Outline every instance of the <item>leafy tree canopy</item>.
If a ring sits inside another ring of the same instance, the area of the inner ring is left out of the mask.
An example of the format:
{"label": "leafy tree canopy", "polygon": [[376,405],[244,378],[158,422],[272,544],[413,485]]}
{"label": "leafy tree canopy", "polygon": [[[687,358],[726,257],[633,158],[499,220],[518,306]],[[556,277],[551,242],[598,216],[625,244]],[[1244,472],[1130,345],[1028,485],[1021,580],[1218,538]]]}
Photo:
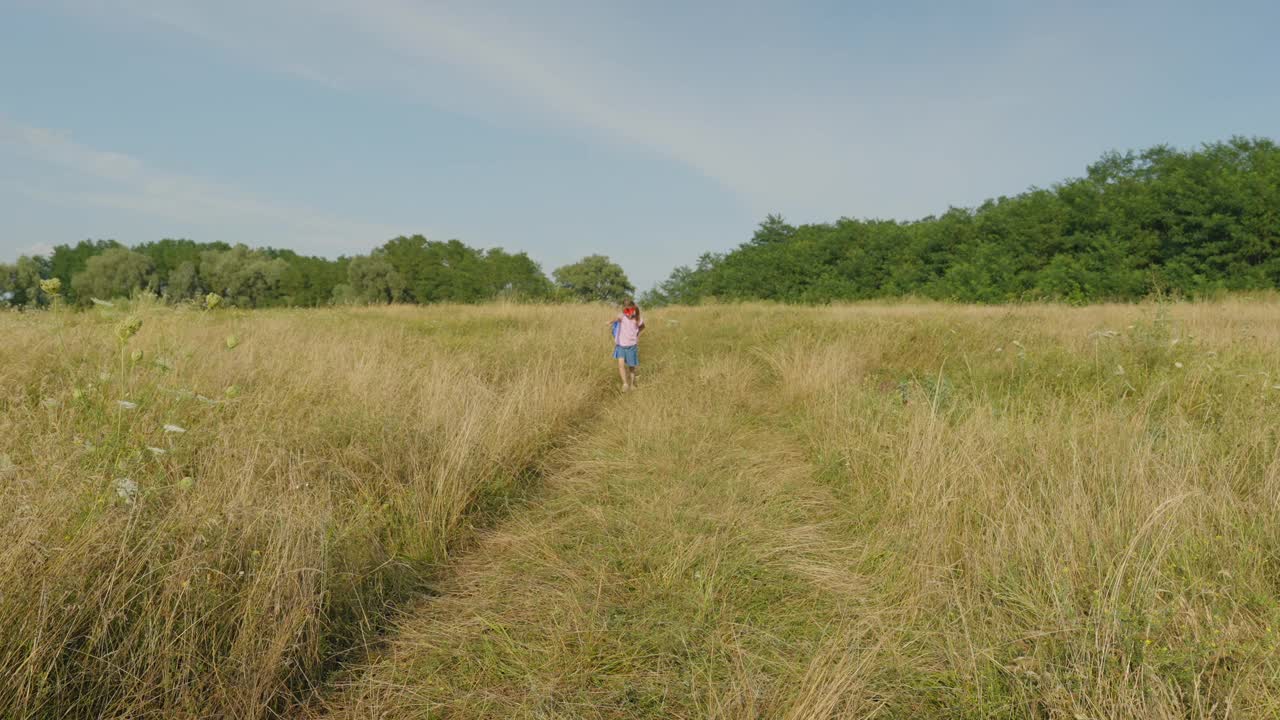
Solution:
{"label": "leafy tree canopy", "polygon": [[86,303],[93,297],[104,299],[129,296],[137,291],[154,287],[155,283],[154,264],[148,256],[120,246],[106,248],[102,253],[88,258],[84,269],[74,275],[71,284],[76,297]]}
{"label": "leafy tree canopy", "polygon": [[630,283],[621,267],[602,255],[590,255],[577,262],[557,268],[553,273],[557,285],[573,297],[580,300],[616,303],[624,301],[635,292],[634,286]]}
{"label": "leafy tree canopy", "polygon": [[938,299],[988,303],[1041,299],[1082,302],[1137,299],[1159,289],[1194,296],[1222,291],[1280,288],[1280,149],[1272,140],[1236,138],[1185,152],[1161,145],[1139,153],[1108,153],[1088,168],[1085,176],[1044,189],[1034,188],[1017,196],[993,199],[972,210],[952,208],[942,215],[909,222],[840,219],[836,222],[790,226],[778,215],[769,215],[750,240],[726,255],[704,255],[696,268],[679,267],[644,298],[651,303],[695,303],[705,298],[758,299],[808,303],[911,295]]}

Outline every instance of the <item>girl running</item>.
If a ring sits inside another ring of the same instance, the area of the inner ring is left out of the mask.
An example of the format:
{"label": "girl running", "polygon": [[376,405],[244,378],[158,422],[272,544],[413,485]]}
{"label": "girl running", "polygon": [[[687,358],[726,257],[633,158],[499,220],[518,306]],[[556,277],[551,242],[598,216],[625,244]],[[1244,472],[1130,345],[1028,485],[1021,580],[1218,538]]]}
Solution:
{"label": "girl running", "polygon": [[615,339],[615,347],[613,356],[617,361],[622,384],[622,393],[636,389],[636,374],[638,363],[638,339],[645,326],[639,309],[632,299],[628,299],[624,304],[621,312],[610,324],[613,330]]}

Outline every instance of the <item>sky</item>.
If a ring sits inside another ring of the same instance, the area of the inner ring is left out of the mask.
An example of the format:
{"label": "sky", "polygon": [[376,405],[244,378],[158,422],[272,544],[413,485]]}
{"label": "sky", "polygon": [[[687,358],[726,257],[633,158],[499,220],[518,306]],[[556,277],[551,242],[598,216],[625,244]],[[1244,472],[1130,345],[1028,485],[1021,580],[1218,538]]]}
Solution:
{"label": "sky", "polygon": [[842,217],[913,219],[1078,176],[1104,152],[1168,144],[1185,148],[1238,135],[1280,137],[1279,45],[1271,35],[1280,22],[1280,4],[1265,2],[960,2],[528,0],[521,2],[391,0],[0,0],[0,262],[88,238],[112,238],[130,245],[170,237],[280,247],[328,257],[366,253],[401,233],[527,252],[547,271],[592,253],[608,254],[644,290],[705,252],[736,247],[772,212],[793,223],[834,221]]}

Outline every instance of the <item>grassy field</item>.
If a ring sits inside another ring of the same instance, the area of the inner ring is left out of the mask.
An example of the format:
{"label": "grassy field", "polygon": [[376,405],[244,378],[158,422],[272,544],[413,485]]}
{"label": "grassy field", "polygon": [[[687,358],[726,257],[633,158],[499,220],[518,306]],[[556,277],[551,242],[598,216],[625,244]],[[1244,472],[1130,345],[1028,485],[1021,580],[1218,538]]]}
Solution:
{"label": "grassy field", "polygon": [[754,305],[667,309],[649,314],[639,392],[621,395],[609,357],[603,307],[513,307],[202,313],[137,307],[138,334],[118,340],[125,313],[0,315],[0,489],[0,717],[650,718],[1244,718],[1280,716],[1280,302],[1239,300],[1208,304],[991,308],[901,304],[807,309]]}
{"label": "grassy field", "polygon": [[[389,612],[429,590],[428,583],[469,528],[523,492],[551,444],[596,406],[606,389],[598,380],[599,311],[582,308],[439,308],[426,313],[408,309],[201,313],[143,307],[127,312],[0,315],[0,604],[0,717],[269,717],[308,696],[316,680],[370,643],[385,626]],[[135,336],[120,340],[130,316],[142,322]]]}

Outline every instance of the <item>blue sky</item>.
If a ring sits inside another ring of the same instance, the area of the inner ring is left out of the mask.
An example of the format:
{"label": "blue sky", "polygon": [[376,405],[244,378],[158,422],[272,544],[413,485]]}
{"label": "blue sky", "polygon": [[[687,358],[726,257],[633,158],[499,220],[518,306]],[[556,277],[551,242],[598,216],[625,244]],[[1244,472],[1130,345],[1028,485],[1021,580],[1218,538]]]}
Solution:
{"label": "blue sky", "polygon": [[170,236],[276,246],[329,257],[366,252],[394,235],[412,233],[528,252],[548,270],[594,252],[614,257],[642,290],[703,252],[736,246],[771,211],[798,223],[850,217],[914,218],[1078,175],[1103,152],[1166,143],[1186,147],[1239,134],[1280,137],[1280,92],[1275,91],[1280,5],[1260,2],[695,2],[331,0],[0,0],[0,261],[86,238],[114,238],[131,244]]}

